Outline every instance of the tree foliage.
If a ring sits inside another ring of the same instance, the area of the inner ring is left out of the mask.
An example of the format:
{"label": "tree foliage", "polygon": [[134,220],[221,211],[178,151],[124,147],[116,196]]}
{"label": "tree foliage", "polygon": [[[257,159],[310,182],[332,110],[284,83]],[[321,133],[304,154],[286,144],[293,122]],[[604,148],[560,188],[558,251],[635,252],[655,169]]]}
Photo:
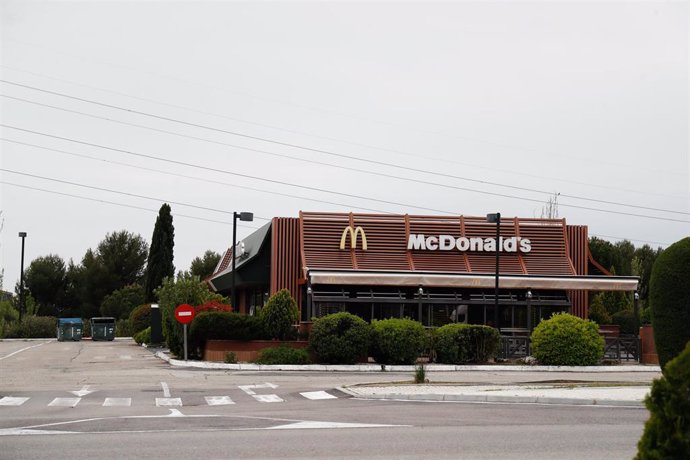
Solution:
{"label": "tree foliage", "polygon": [[36,258],[30,264],[25,274],[25,287],[32,295],[38,306],[38,314],[45,316],[55,316],[59,315],[65,303],[67,286],[66,267],[64,260],[60,257],[56,255],[51,254],[46,256]]}
{"label": "tree foliage", "polygon": [[650,296],[652,312],[652,322],[656,348],[662,368],[669,361],[683,350],[686,344],[690,339],[690,288],[690,237],[686,237],[670,246],[657,258],[652,271],[650,286]]}
{"label": "tree foliage", "polygon": [[166,203],[161,206],[154,228],[151,243],[151,247],[148,258],[144,285],[146,300],[151,302],[154,298],[154,290],[160,286],[164,278],[174,276],[173,254],[174,242],[174,232],[173,219],[170,206]]}
{"label": "tree foliage", "polygon": [[100,312],[102,316],[107,316],[119,319],[124,319],[128,318],[133,309],[144,303],[144,292],[143,287],[139,284],[131,284],[115,291],[105,297],[100,307]]}
{"label": "tree foliage", "polygon": [[283,289],[273,295],[259,312],[259,316],[271,338],[282,340],[286,339],[293,330],[293,325],[298,319],[299,312],[296,303],[287,289]]}
{"label": "tree foliage", "polygon": [[203,280],[213,274],[215,268],[220,260],[221,256],[219,253],[209,250],[207,250],[202,257],[196,257],[192,260],[190,268],[190,274],[193,276],[197,276]]}

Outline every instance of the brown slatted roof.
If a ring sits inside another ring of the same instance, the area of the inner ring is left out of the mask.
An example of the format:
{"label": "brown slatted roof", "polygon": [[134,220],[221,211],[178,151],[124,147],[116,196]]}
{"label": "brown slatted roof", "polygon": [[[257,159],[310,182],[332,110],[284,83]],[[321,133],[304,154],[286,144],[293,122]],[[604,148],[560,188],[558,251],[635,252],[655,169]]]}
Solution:
{"label": "brown slatted roof", "polygon": [[[485,217],[363,214],[349,213],[314,213],[300,212],[300,225],[302,248],[302,262],[304,271],[313,270],[411,271],[453,273],[495,273],[495,252],[479,252],[406,250],[409,234],[442,235],[451,235],[456,238],[461,237],[495,238],[496,224],[487,223]],[[503,218],[501,222],[501,234],[503,238],[515,237],[528,238],[531,242],[531,251],[527,253],[514,253],[500,252],[500,273],[508,275],[576,275],[567,251],[566,224],[564,219]],[[362,239],[358,238],[356,249],[351,249],[348,235],[346,250],[339,249],[343,231],[347,226],[360,227],[365,231],[368,247],[366,251],[362,247]]]}

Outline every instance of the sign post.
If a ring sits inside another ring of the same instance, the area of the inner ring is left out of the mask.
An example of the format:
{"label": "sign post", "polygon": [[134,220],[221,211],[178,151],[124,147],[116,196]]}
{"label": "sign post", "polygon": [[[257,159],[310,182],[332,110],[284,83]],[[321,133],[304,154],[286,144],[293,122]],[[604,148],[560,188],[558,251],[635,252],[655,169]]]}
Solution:
{"label": "sign post", "polygon": [[183,324],[184,346],[184,359],[186,362],[188,358],[187,345],[187,324],[191,323],[195,316],[195,308],[187,304],[184,304],[177,307],[174,312],[175,318],[179,323]]}

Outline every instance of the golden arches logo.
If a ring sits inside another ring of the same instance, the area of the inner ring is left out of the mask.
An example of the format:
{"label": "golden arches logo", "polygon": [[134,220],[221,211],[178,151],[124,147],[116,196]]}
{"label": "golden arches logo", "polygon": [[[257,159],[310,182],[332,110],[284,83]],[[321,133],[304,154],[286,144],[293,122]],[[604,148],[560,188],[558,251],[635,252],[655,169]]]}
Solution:
{"label": "golden arches logo", "polygon": [[362,243],[362,249],[367,251],[367,241],[365,233],[362,227],[359,226],[355,228],[348,226],[343,230],[340,243],[340,249],[344,250],[345,248],[347,236],[349,233],[351,241],[351,248],[356,250],[357,244],[357,238],[361,233]]}

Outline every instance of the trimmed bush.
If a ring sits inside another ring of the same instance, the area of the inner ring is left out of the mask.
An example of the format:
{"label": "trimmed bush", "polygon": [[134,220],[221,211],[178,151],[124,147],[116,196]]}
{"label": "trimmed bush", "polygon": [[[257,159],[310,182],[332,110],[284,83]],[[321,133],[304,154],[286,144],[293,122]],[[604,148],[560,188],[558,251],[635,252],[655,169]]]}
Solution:
{"label": "trimmed bush", "polygon": [[636,322],[633,309],[627,309],[614,313],[612,316],[612,323],[618,325],[620,329],[620,334],[636,335],[640,330],[636,331]]}
{"label": "trimmed bush", "polygon": [[151,325],[151,304],[144,304],[140,305],[133,310],[129,316],[130,330],[133,335],[145,329]]}
{"label": "trimmed bush", "polygon": [[582,319],[567,313],[557,313],[547,320],[541,321],[534,330],[531,337],[532,345],[532,355],[543,365],[564,365],[579,366],[596,365],[604,356],[604,339],[598,333],[598,325],[592,321]]}
{"label": "trimmed bush", "polygon": [[653,266],[650,284],[650,300],[652,311],[652,323],[656,348],[662,370],[666,363],[681,352],[690,338],[690,273],[690,237],[686,237],[670,246],[658,256]]}
{"label": "trimmed bush", "polygon": [[144,343],[146,344],[150,344],[151,342],[151,327],[149,327],[134,335],[133,339],[134,339],[136,343],[140,345]]}
{"label": "trimmed bush", "polygon": [[690,342],[688,342],[684,350],[664,367],[664,373],[663,377],[653,382],[651,392],[645,399],[645,403],[650,412],[650,417],[646,423],[643,434],[638,444],[638,450],[637,459],[681,459],[690,457]]}
{"label": "trimmed bush", "polygon": [[377,363],[386,364],[414,364],[417,358],[425,348],[427,337],[426,331],[420,322],[409,319],[397,319],[393,318],[377,321],[373,321],[371,325],[371,353]]}
{"label": "trimmed bush", "polygon": [[285,346],[267,348],[260,351],[258,359],[254,362],[258,364],[291,364],[295,365],[310,364],[310,359],[307,350],[303,349],[296,349]]}
{"label": "trimmed bush", "polygon": [[24,316],[21,321],[17,321],[11,324],[7,331],[6,338],[55,338],[57,333],[57,320],[55,317],[39,316],[34,316]]}
{"label": "trimmed bush", "polygon": [[370,340],[370,325],[358,316],[345,312],[341,312],[315,319],[313,323],[310,338],[310,347],[318,357],[320,362],[335,364],[354,364],[367,353]]}
{"label": "trimmed bush", "polygon": [[272,296],[259,312],[259,317],[263,323],[266,330],[272,338],[283,340],[287,338],[293,330],[293,325],[298,319],[299,314],[296,303],[287,289],[282,289]]}
{"label": "trimmed bush", "polygon": [[258,317],[245,315],[237,313],[214,311],[207,311],[196,315],[190,326],[189,333],[188,354],[197,358],[201,356],[207,340],[259,340],[271,338],[266,332],[261,321]]}
{"label": "trimmed bush", "polygon": [[496,356],[500,342],[500,335],[498,330],[489,326],[462,324],[446,324],[435,331],[433,339],[437,362],[448,364],[483,363]]}
{"label": "trimmed bush", "polygon": [[129,321],[125,319],[121,319],[116,321],[115,333],[116,337],[132,337],[131,331],[129,325]]}

